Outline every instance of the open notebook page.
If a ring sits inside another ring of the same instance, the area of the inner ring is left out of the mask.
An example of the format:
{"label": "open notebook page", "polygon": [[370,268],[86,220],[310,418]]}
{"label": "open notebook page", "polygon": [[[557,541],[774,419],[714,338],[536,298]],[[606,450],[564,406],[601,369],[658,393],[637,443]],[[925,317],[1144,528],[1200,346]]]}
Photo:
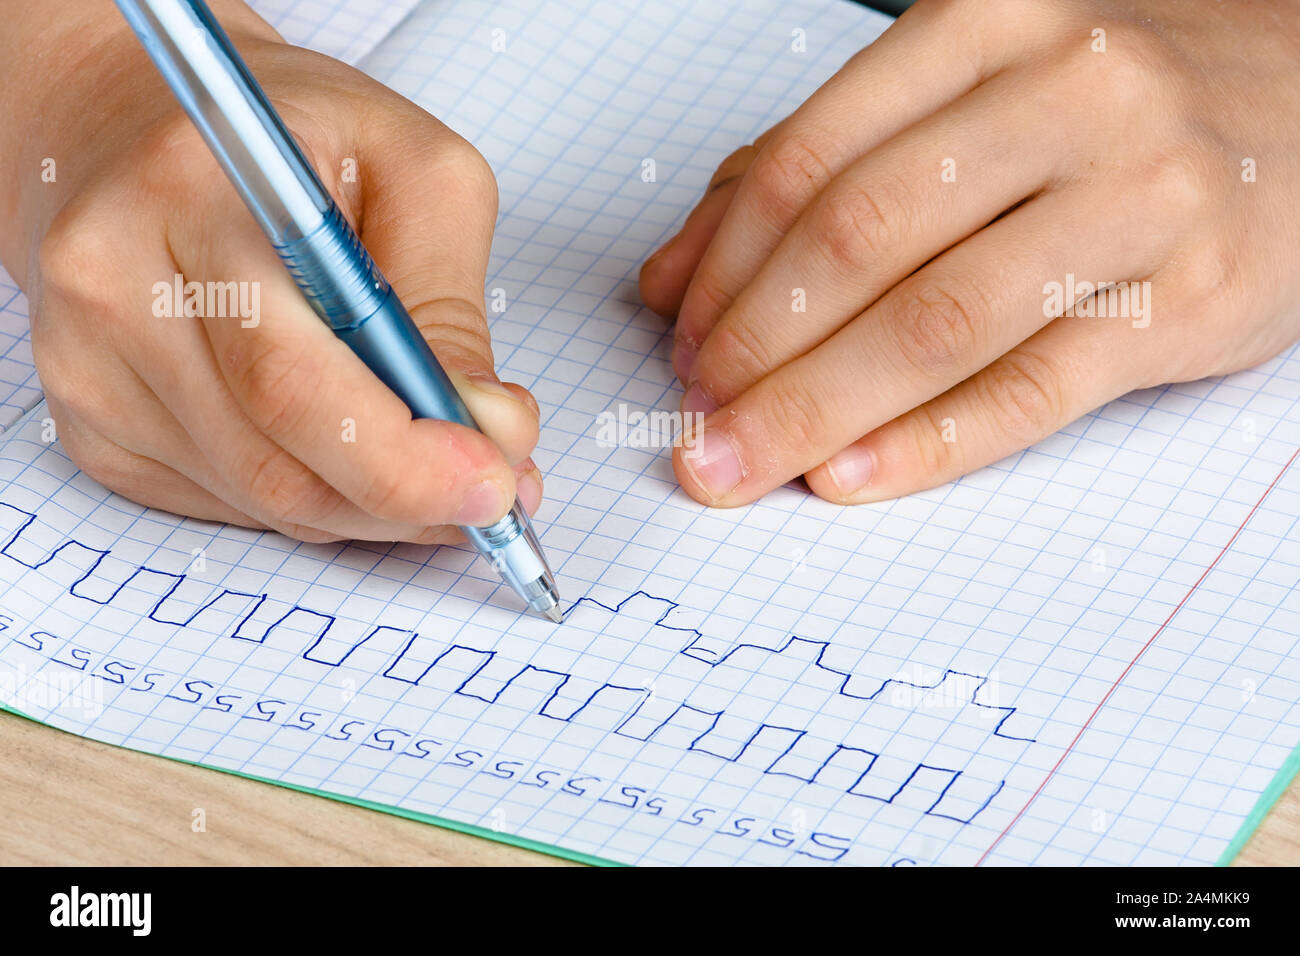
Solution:
{"label": "open notebook page", "polygon": [[354,65],[374,49],[418,4],[420,0],[247,0],[251,6],[278,30],[289,42],[324,53]]}
{"label": "open notebook page", "polygon": [[[43,439],[39,405],[0,444],[0,666],[23,679],[0,687],[9,706],[77,734],[471,827],[492,836],[620,862],[789,864],[1210,863],[1229,855],[1294,767],[1287,763],[1300,734],[1300,607],[1297,546],[1300,361],[1294,351],[1246,374],[1128,395],[1024,453],[943,488],[886,504],[842,510],[786,488],[745,509],[715,513],[677,490],[665,450],[602,443],[600,413],[675,409],[667,329],[636,302],[636,266],[680,221],[720,158],[787,112],[888,22],[844,3],[664,0],[660,4],[454,1],[421,5],[362,65],[448,122],[482,149],[501,178],[501,214],[487,286],[507,307],[491,319],[503,376],[530,385],[544,409],[538,461],[549,480],[538,526],[572,610],[561,628],[525,616],[483,563],[465,549],[375,545],[311,546],[145,510],[104,492]],[[806,31],[807,52],[792,50],[792,30]]]}

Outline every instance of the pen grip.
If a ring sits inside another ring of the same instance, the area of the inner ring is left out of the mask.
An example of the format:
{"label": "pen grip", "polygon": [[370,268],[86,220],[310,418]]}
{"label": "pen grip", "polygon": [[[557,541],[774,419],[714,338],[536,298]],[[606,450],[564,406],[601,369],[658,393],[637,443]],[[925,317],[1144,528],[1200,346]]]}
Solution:
{"label": "pen grip", "polygon": [[321,225],[306,237],[274,246],[313,310],[409,408],[414,417],[448,421],[478,429],[475,421],[411,317],[338,208],[332,201]]}
{"label": "pen grip", "polygon": [[274,247],[297,285],[320,318],[336,331],[358,326],[381,308],[390,290],[389,285],[337,205],[330,199],[320,225],[309,234],[299,239],[273,242]]}
{"label": "pen grip", "polygon": [[479,430],[476,422],[415,324],[393,290],[389,287],[377,311],[353,328],[335,329],[335,334],[359,356],[370,370],[405,402],[414,417],[448,421]]}

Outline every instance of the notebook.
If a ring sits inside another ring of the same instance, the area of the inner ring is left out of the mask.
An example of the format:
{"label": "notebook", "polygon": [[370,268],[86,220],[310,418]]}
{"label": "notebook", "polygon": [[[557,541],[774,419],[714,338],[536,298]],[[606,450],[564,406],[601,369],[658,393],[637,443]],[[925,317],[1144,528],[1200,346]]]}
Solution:
{"label": "notebook", "polygon": [[9,708],[70,732],[595,863],[786,865],[1205,864],[1229,861],[1297,770],[1300,735],[1300,546],[1296,534],[1300,503],[1300,357],[1296,349],[1241,375],[1132,393],[1023,452],[944,487],[886,503],[843,510],[786,487],[743,509],[710,512],[677,489],[666,449],[600,435],[602,421],[677,408],[668,327],[639,304],[634,280],[641,260],[676,228],[722,157],[783,116],[890,21],[838,0],[568,0],[449,0],[400,6],[281,0],[261,6],[292,38],[351,58],[474,141],[499,174],[501,210],[486,291],[508,304],[491,322],[502,377],[529,385],[543,409],[539,463],[549,493],[536,523],[571,610],[560,628],[528,616],[482,561],[464,548],[363,544],[316,546],[143,509],[96,486],[43,433],[47,415],[31,372],[23,298],[5,285],[3,378],[11,424],[0,438],[0,700]]}

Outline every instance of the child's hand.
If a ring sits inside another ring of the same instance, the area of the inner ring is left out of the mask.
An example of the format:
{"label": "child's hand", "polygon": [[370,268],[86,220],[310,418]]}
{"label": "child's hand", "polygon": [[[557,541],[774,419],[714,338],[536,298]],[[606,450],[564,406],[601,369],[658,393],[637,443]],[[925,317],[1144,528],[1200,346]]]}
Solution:
{"label": "child's hand", "polygon": [[[0,147],[6,225],[0,254],[31,300],[33,351],[60,441],[86,474],[135,501],[187,515],[275,530],[313,542],[346,538],[440,542],[457,536],[450,524],[485,525],[503,516],[518,492],[531,511],[541,499],[540,476],[528,457],[537,439],[537,406],[523,388],[502,386],[495,376],[483,306],[483,285],[496,209],[495,178],[474,149],[418,107],[342,63],[286,44],[240,3],[213,4],[234,41],[457,384],[477,419],[499,444],[469,429],[440,422],[412,421],[408,409],[316,318],[212,156],[111,4],[74,3],[56,12],[0,3],[0,12],[19,17],[15,33],[0,45],[4,116],[17,116]],[[239,282],[244,310],[230,317],[186,317],[167,289],[179,273],[187,282]]]}
{"label": "child's hand", "polygon": [[[802,473],[815,493],[840,504],[879,500],[934,486],[1014,453],[1127,390],[1240,370],[1274,355],[1300,335],[1300,2],[1283,2],[923,0],[790,117],[724,162],[680,234],[644,266],[643,299],[660,313],[678,316],[673,365],[688,388],[682,410],[708,413],[698,445],[674,460],[683,487],[700,501],[726,506],[746,503]],[[1104,317],[1060,316],[1096,282],[1127,283],[1100,301]]]}

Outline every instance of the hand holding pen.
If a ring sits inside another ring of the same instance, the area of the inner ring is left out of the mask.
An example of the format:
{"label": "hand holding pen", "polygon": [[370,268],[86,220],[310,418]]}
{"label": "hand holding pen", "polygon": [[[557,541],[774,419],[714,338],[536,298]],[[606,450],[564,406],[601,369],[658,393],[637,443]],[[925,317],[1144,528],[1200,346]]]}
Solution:
{"label": "hand holding pen", "polygon": [[[483,285],[496,207],[492,172],[470,146],[415,105],[338,61],[286,45],[242,4],[217,2],[216,10],[326,184],[438,355],[483,432],[417,418],[315,314],[122,18],[111,5],[70,5],[41,26],[45,32],[97,37],[94,53],[70,80],[56,84],[6,84],[5,103],[42,96],[45,124],[5,154],[39,172],[44,156],[58,163],[53,182],[26,193],[21,225],[1,238],[4,263],[16,277],[32,276],[33,345],[60,441],[90,476],[131,499],[181,514],[280,531],[303,540],[400,540],[434,544],[460,539],[454,525],[487,525],[502,517],[517,498],[531,511],[541,499],[541,478],[528,456],[537,439],[537,406],[523,388],[501,385],[495,377],[483,309]],[[258,315],[193,313],[157,292],[180,275],[189,283],[238,283],[257,291]],[[44,236],[37,248],[20,245],[21,236]]]}

